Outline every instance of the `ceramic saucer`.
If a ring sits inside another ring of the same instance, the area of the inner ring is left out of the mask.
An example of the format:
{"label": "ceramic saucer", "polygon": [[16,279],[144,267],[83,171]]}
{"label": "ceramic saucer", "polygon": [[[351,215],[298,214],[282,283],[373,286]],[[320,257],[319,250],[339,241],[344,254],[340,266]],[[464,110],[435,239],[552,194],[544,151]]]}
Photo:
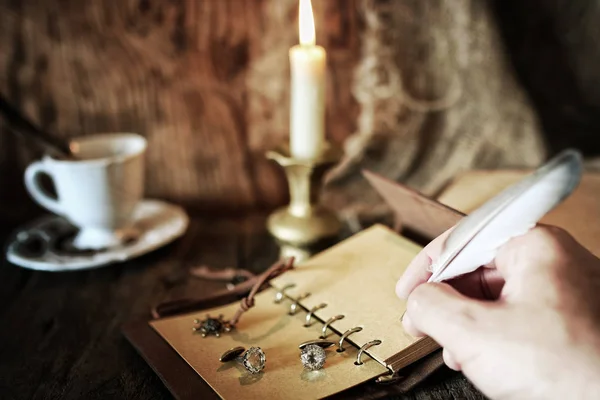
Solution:
{"label": "ceramic saucer", "polygon": [[82,270],[125,261],[145,254],[169,243],[182,235],[188,227],[189,219],[183,208],[157,200],[143,200],[135,210],[133,218],[133,227],[138,234],[126,240],[118,246],[99,250],[80,250],[71,245],[78,229],[61,216],[49,216],[43,217],[19,229],[10,240],[7,250],[7,259],[12,263],[28,269],[51,271],[63,271]]}

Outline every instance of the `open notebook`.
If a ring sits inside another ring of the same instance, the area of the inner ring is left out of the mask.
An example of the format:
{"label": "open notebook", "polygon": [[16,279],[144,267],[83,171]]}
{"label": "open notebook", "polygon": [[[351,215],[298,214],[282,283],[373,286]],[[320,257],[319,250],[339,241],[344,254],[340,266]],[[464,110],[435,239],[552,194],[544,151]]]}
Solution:
{"label": "open notebook", "polygon": [[[126,333],[129,339],[152,366],[178,398],[198,398],[202,379],[221,397],[226,399],[281,398],[323,398],[397,370],[433,351],[437,345],[429,339],[416,339],[404,333],[400,320],[406,305],[394,295],[395,283],[411,260],[426,243],[456,223],[461,217],[525,174],[517,171],[469,172],[450,185],[437,202],[405,187],[370,173],[364,175],[393,208],[403,229],[400,235],[380,225],[376,225],[332,247],[272,281],[272,287],[256,296],[256,306],[242,317],[236,330],[220,337],[203,338],[192,332],[193,320],[207,315],[231,317],[239,306],[237,302],[222,307],[133,324]],[[574,194],[542,220],[564,227],[595,254],[600,255],[600,200],[600,174],[586,174]],[[305,371],[300,361],[299,343],[319,337],[324,321],[338,315],[345,316],[330,325],[327,338],[336,342],[342,333],[351,328],[362,327],[362,331],[349,335],[343,353],[336,352],[336,347],[327,349],[328,356],[323,370],[311,372]],[[221,364],[218,359],[224,351],[237,346],[259,346],[265,351],[267,359],[265,370],[261,374],[251,375],[236,363]],[[380,340],[381,344],[367,349],[360,367],[354,364],[359,348],[371,340]],[[307,311],[322,302],[328,306],[316,311],[309,327],[304,327]],[[284,292],[287,297],[282,303],[274,303],[275,292],[289,284],[295,285]],[[294,315],[287,315],[292,301],[299,297],[300,310]]]}
{"label": "open notebook", "polygon": [[[310,259],[271,282],[272,287],[256,297],[256,306],[243,316],[235,331],[216,337],[202,338],[191,331],[194,318],[202,318],[206,314],[232,316],[238,307],[238,303],[200,313],[169,318],[151,322],[152,326],[222,398],[305,398],[321,398],[406,366],[436,349],[438,345],[429,338],[417,339],[404,332],[400,319],[405,310],[405,303],[394,295],[395,282],[422,247],[380,225],[375,225]],[[344,352],[336,352],[337,346],[329,348],[325,367],[318,371],[305,371],[300,361],[299,343],[319,338],[324,321],[339,314],[344,317],[328,325],[327,339],[337,343],[342,333],[351,328],[360,327],[364,329],[348,336]],[[236,364],[220,364],[218,360],[222,352],[237,346],[260,346],[266,354],[267,366],[260,376],[252,375]],[[354,365],[359,347],[372,340],[380,340],[381,344],[369,348],[363,356],[363,365]],[[322,303],[327,305],[314,313],[310,327],[304,327],[306,311]],[[276,291],[289,284],[295,285],[284,292],[289,299],[278,304],[274,302]],[[292,315],[288,312],[293,299],[305,297],[297,303],[305,310]]]}

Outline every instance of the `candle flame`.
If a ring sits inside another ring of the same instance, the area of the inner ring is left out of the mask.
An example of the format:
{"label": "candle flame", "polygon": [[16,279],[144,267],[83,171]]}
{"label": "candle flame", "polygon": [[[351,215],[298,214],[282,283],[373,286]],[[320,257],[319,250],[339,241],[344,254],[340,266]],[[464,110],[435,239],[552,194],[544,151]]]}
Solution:
{"label": "candle flame", "polygon": [[311,0],[300,0],[299,5],[299,39],[301,45],[315,45],[316,41],[315,34],[315,26]]}

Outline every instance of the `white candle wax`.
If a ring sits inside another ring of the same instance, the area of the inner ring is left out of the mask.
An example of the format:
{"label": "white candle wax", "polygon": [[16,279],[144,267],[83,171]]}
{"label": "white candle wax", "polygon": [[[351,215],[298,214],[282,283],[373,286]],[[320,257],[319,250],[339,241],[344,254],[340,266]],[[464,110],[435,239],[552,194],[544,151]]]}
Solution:
{"label": "white candle wax", "polygon": [[307,46],[299,45],[290,48],[291,78],[290,141],[291,153],[293,157],[304,159],[313,159],[319,156],[323,148],[325,117],[325,90],[326,52],[321,46]]}
{"label": "white candle wax", "polygon": [[323,149],[325,120],[325,91],[326,53],[324,48],[315,45],[315,31],[313,14],[310,0],[300,0],[299,9],[299,28],[300,44],[291,48],[289,52],[291,71],[290,132],[290,152],[293,157],[303,159],[313,159],[318,157]]}

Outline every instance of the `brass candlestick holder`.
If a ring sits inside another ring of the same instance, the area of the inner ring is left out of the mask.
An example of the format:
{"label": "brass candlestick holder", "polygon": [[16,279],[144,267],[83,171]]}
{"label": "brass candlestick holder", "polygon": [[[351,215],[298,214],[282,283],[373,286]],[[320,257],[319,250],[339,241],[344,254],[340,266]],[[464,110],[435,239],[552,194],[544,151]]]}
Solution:
{"label": "brass candlestick holder", "polygon": [[315,245],[328,239],[337,237],[343,225],[334,213],[318,204],[319,195],[325,173],[341,159],[342,150],[327,143],[321,155],[315,159],[305,160],[292,157],[288,147],[283,147],[267,152],[267,158],[276,162],[284,169],[288,182],[290,194],[290,204],[277,210],[269,216],[267,223],[268,230],[274,236],[281,248],[281,257],[294,256],[298,262],[310,256]]}

